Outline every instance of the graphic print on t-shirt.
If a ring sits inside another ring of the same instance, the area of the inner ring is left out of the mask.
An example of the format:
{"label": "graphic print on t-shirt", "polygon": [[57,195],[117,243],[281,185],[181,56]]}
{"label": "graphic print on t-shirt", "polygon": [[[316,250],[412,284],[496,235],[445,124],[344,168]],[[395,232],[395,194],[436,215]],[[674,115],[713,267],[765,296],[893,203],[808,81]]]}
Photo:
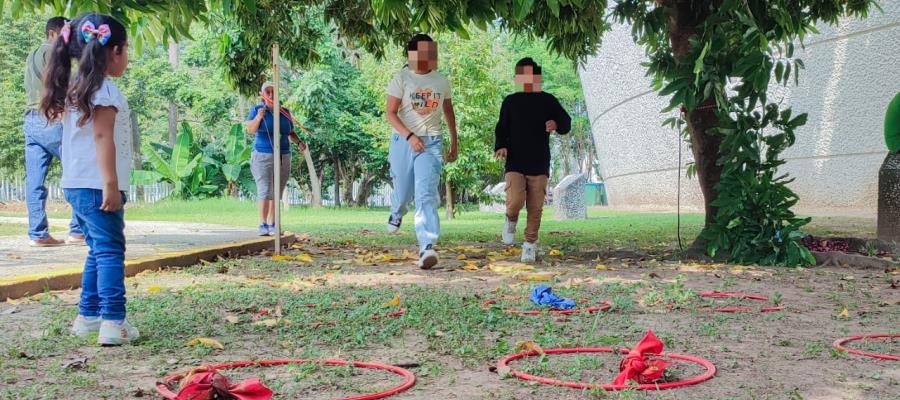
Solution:
{"label": "graphic print on t-shirt", "polygon": [[415,91],[409,94],[412,108],[418,115],[425,116],[431,114],[441,104],[441,94],[434,91],[434,88],[425,88],[417,87]]}

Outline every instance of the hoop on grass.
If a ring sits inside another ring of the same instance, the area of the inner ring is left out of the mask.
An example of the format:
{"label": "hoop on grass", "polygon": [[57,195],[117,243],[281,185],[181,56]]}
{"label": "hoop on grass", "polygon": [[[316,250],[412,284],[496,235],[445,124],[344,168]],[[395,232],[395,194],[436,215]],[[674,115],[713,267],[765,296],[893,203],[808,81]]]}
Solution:
{"label": "hoop on grass", "polygon": [[[337,400],[374,400],[386,398],[403,392],[414,386],[416,381],[415,375],[410,371],[396,366],[378,363],[354,362],[333,359],[321,360],[289,359],[279,360],[245,361],[218,364],[207,366],[214,369],[220,370],[250,367],[263,367],[293,364],[307,364],[311,363],[329,366],[350,366],[356,368],[370,369],[387,371],[403,377],[404,381],[399,385],[384,391],[339,399]],[[156,388],[160,395],[169,400],[175,399],[178,394],[172,391],[172,387],[177,385],[184,377],[185,373],[174,373],[157,382]]]}
{"label": "hoop on grass", "polygon": [[852,354],[879,359],[887,360],[900,361],[900,356],[896,355],[881,353],[870,352],[848,348],[842,345],[850,342],[868,339],[893,338],[900,338],[900,334],[870,334],[868,335],[862,335],[843,338],[838,339],[833,342],[833,348]]}
{"label": "hoop on grass", "polygon": [[[632,385],[594,384],[584,382],[566,381],[533,375],[513,369],[508,363],[522,358],[538,356],[538,352],[530,351],[517,353],[505,356],[498,361],[497,366],[498,370],[508,369],[510,374],[521,380],[532,381],[544,384],[583,390],[603,389],[608,391],[625,390],[663,390],[692,385],[700,383],[710,379],[716,374],[716,366],[707,360],[699,357],[670,353],[657,354],[657,357],[686,361],[703,366],[707,370],[700,375],[679,381]],[[622,349],[616,350],[606,347],[598,347],[596,348],[567,348],[543,349],[545,354],[606,353],[615,353],[628,354],[630,349]]]}

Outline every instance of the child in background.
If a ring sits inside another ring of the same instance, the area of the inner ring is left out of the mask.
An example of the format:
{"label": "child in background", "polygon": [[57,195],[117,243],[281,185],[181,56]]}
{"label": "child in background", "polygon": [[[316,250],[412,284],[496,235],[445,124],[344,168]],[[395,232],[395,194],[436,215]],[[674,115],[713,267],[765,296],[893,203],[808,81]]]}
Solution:
{"label": "child in background", "polygon": [[[62,170],[61,185],[77,219],[84,232],[89,251],[84,266],[79,314],[73,323],[72,332],[82,337],[97,331],[100,345],[121,345],[134,341],[140,333],[126,320],[124,269],[125,245],[123,208],[129,183],[132,137],[129,106],[125,97],[109,78],[122,76],[128,64],[126,28],[110,16],[91,13],[85,14],[66,24],[53,44],[50,58],[44,77],[44,93],[39,109],[49,121],[62,120],[63,132],[61,152]],[[73,58],[77,60],[78,68],[74,76],[71,71]]]}
{"label": "child in background", "polygon": [[515,66],[515,83],[521,85],[522,91],[507,96],[502,103],[499,120],[495,129],[495,157],[505,159],[506,197],[506,221],[501,235],[503,243],[511,245],[514,241],[518,217],[523,206],[527,206],[527,223],[522,251],[522,262],[530,263],[536,261],[538,235],[548,179],[550,162],[550,151],[549,136],[555,131],[563,135],[570,131],[571,118],[553,95],[541,90],[541,67],[530,58],[522,58]]}

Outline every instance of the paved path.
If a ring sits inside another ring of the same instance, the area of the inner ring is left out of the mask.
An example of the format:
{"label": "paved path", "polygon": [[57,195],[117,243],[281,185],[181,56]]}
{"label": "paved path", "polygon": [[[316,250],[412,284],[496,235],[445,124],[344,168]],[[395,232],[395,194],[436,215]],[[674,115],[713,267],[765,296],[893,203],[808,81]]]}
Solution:
{"label": "paved path", "polygon": [[[219,225],[177,222],[126,221],[126,231],[127,245],[126,258],[130,259],[158,254],[185,250],[190,248],[220,244],[250,239],[256,237],[255,229]],[[50,248],[34,248],[29,246],[27,236],[24,231],[21,236],[0,236],[0,278],[8,278],[20,275],[43,273],[58,269],[82,265],[87,251],[86,246],[65,246]],[[0,224],[12,223],[27,224],[27,218],[7,217],[0,217]],[[67,226],[68,220],[50,219],[51,226]],[[63,238],[64,233],[58,233],[57,237]]]}

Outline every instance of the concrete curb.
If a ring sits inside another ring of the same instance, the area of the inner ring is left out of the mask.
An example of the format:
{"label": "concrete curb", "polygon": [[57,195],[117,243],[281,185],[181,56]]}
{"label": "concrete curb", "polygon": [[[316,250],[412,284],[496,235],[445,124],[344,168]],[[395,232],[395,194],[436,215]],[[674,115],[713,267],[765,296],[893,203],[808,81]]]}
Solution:
{"label": "concrete curb", "polygon": [[[185,267],[197,264],[202,260],[211,261],[220,256],[225,257],[232,257],[257,253],[263,250],[273,248],[274,239],[269,238],[256,239],[204,247],[200,247],[178,252],[163,253],[158,255],[126,260],[125,265],[125,276],[130,277],[147,270],[158,270],[165,267]],[[74,266],[69,268],[58,269],[47,273],[23,275],[0,279],[0,301],[19,298],[44,292],[46,290],[69,290],[79,288],[81,284],[82,266]],[[289,246],[296,241],[296,235],[288,233],[282,237],[282,246]]]}

